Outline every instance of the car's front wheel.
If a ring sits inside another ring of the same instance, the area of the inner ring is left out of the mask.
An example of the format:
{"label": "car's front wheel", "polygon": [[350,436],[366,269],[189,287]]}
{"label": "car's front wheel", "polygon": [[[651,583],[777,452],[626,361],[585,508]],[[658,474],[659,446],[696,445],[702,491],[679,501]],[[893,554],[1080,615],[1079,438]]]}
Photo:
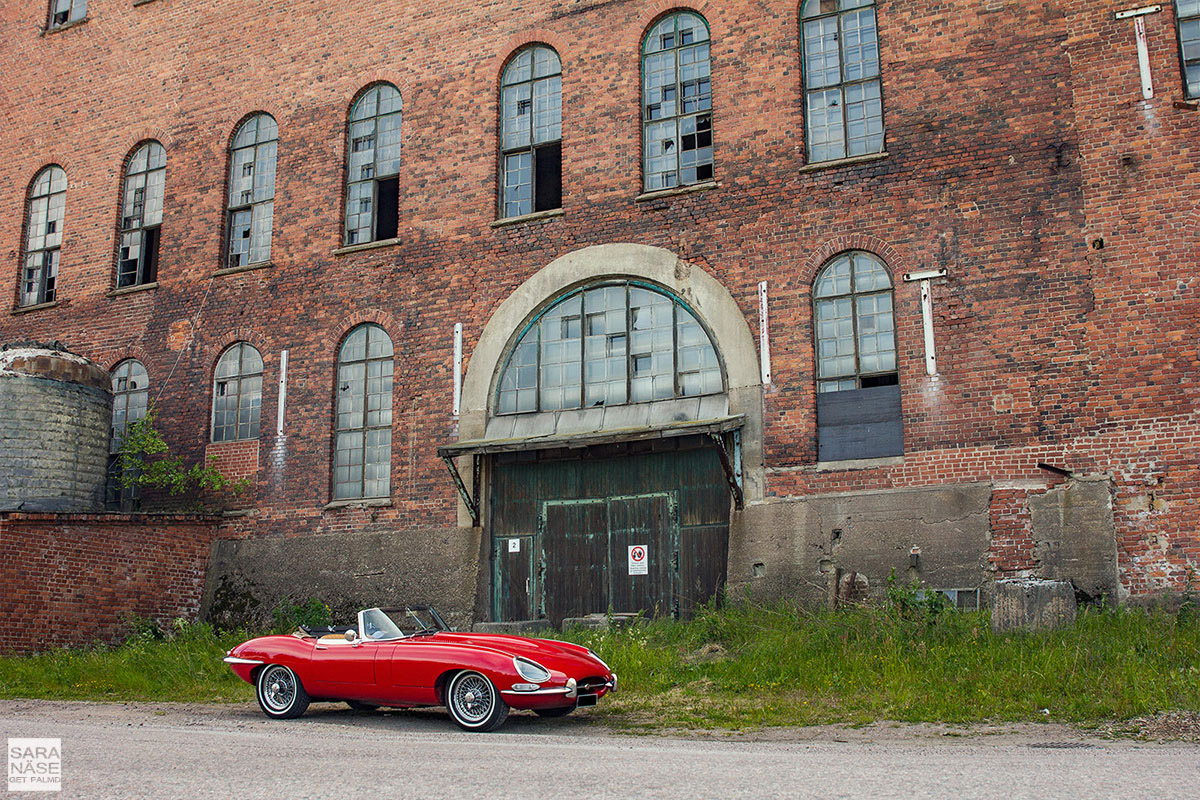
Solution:
{"label": "car's front wheel", "polygon": [[289,719],[301,716],[310,704],[310,698],[296,674],[288,667],[272,663],[261,670],[256,681],[256,694],[260,707],[267,716],[274,719]]}
{"label": "car's front wheel", "polygon": [[446,703],[451,716],[458,725],[466,730],[474,732],[485,732],[494,730],[504,723],[509,713],[509,708],[489,679],[480,673],[473,671],[463,671],[454,676],[447,689]]}

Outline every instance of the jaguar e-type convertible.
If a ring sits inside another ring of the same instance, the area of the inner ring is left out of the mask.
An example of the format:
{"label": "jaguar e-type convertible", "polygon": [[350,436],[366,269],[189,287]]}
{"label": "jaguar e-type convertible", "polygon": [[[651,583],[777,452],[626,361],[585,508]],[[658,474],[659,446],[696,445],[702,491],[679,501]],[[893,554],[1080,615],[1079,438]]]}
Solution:
{"label": "jaguar e-type convertible", "polygon": [[254,685],[261,710],[272,719],[286,719],[301,716],[311,701],[344,701],[356,710],[396,707],[446,706],[455,722],[468,731],[491,731],[503,724],[511,708],[531,710],[543,717],[561,717],[580,707],[591,706],[617,686],[617,677],[597,655],[586,647],[559,641],[495,634],[453,632],[431,606],[412,606],[400,608],[368,608],[357,613],[357,626],[302,627],[292,634],[258,637],[234,647],[224,659],[239,677]]}

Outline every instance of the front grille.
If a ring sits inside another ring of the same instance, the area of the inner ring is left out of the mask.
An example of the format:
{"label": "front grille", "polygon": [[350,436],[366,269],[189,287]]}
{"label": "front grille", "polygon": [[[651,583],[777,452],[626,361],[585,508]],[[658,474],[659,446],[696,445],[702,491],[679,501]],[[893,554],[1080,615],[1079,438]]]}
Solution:
{"label": "front grille", "polygon": [[577,684],[579,693],[590,692],[597,692],[608,684],[605,678],[597,676],[593,676],[579,680]]}

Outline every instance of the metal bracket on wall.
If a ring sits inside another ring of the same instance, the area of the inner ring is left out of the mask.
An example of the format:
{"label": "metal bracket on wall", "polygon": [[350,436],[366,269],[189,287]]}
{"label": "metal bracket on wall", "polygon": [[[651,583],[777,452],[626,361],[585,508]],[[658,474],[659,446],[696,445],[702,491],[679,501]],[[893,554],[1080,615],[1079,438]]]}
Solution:
{"label": "metal bracket on wall", "polygon": [[481,481],[481,464],[479,455],[472,455],[472,473],[473,492],[468,492],[453,456],[442,456],[444,462],[445,462],[458,491],[471,517],[473,527],[480,527],[480,517],[479,500]]}
{"label": "metal bracket on wall", "polygon": [[731,455],[722,434],[711,432],[709,436],[716,446],[718,453],[736,509],[740,510],[744,508],[743,478],[741,452],[741,439],[740,430],[734,429],[730,434],[733,446]]}

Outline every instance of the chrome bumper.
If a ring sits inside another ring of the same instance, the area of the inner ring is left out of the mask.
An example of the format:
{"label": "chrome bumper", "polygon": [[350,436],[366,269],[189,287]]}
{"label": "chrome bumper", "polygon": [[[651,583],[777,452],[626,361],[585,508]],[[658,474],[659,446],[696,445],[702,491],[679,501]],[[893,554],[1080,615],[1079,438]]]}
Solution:
{"label": "chrome bumper", "polygon": [[260,665],[264,663],[263,661],[230,656],[226,656],[223,660],[226,664],[255,665]]}

